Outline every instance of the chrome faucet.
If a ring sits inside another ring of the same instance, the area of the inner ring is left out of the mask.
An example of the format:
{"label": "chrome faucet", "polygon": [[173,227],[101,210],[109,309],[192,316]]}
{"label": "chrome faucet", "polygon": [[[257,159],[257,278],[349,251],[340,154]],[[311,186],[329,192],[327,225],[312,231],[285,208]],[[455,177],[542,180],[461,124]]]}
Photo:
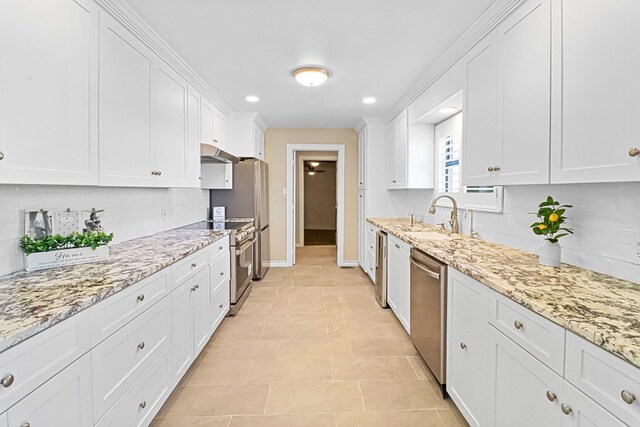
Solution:
{"label": "chrome faucet", "polygon": [[448,195],[442,195],[437,197],[433,200],[429,209],[428,213],[433,215],[436,211],[436,203],[439,199],[443,198],[447,198],[451,200],[453,206],[452,207],[451,218],[449,222],[451,226],[451,233],[460,233],[460,228],[457,216],[458,213],[456,200],[452,197]]}
{"label": "chrome faucet", "polygon": [[470,209],[466,209],[464,216],[465,220],[470,212],[470,227],[469,234],[471,238],[477,238],[479,234],[474,228],[474,211]]}

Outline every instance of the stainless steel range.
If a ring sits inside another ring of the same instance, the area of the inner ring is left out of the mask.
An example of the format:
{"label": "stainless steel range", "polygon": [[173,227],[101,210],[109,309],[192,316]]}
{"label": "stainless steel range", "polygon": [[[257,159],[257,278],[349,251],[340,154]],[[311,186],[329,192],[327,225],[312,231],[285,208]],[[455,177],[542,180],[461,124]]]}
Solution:
{"label": "stainless steel range", "polygon": [[230,299],[230,310],[229,315],[235,315],[248,296],[251,290],[251,285],[255,267],[254,256],[254,247],[256,240],[256,230],[253,220],[228,220],[224,222],[204,221],[183,227],[187,229],[220,230],[229,230],[231,262]]}

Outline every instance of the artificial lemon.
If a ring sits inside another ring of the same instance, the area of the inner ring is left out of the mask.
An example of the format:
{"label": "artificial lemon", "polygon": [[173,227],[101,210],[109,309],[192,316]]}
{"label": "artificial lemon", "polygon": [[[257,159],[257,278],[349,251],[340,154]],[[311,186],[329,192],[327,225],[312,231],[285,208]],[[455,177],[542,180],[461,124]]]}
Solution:
{"label": "artificial lemon", "polygon": [[537,227],[541,230],[543,230],[547,229],[547,225],[543,224],[541,224]]}
{"label": "artificial lemon", "polygon": [[558,214],[554,213],[551,213],[549,217],[549,221],[552,222],[557,222],[559,218]]}

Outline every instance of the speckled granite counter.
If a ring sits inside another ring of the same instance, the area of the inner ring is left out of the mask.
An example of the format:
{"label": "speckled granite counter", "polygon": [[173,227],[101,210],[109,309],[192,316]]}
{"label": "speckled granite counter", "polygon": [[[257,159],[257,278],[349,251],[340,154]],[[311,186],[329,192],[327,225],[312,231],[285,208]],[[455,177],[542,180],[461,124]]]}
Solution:
{"label": "speckled granite counter", "polygon": [[451,240],[419,240],[405,234],[409,231],[438,231],[437,227],[417,222],[411,229],[407,219],[376,219],[368,221],[397,237],[537,313],[633,364],[640,367],[640,284],[563,263],[559,269],[539,265],[537,256],[517,249],[464,235],[455,235]]}
{"label": "speckled granite counter", "polygon": [[0,277],[0,352],[83,310],[159,271],[229,234],[227,231],[188,230],[181,229],[164,232],[110,246],[110,259],[102,262],[65,267],[29,273],[23,271]]}

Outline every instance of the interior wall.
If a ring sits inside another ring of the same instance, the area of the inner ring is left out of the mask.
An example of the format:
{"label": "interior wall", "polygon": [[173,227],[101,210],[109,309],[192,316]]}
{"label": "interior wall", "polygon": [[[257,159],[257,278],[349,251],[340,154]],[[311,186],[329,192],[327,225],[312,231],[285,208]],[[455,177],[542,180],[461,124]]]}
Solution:
{"label": "interior wall", "polygon": [[336,230],[336,183],[337,179],[336,174],[337,171],[335,162],[321,162],[319,169],[325,171],[316,173],[312,176],[307,174],[304,175],[304,229],[321,230]]}
{"label": "interior wall", "polygon": [[9,273],[23,269],[23,254],[19,247],[19,239],[24,233],[24,210],[47,208],[52,210],[70,208],[77,209],[93,207],[106,210],[101,218],[106,231],[114,233],[113,244],[200,221],[207,218],[209,202],[209,190],[194,189],[114,188],[110,187],[15,185],[0,185],[0,264],[0,275]]}
{"label": "interior wall", "polygon": [[344,210],[345,214],[344,235],[344,257],[346,262],[357,262],[357,252],[358,248],[357,235],[357,169],[358,165],[357,134],[354,129],[303,129],[269,128],[265,134],[265,161],[270,165],[269,188],[269,205],[271,236],[271,257],[270,262],[286,263],[286,144],[345,144],[345,203]]}

